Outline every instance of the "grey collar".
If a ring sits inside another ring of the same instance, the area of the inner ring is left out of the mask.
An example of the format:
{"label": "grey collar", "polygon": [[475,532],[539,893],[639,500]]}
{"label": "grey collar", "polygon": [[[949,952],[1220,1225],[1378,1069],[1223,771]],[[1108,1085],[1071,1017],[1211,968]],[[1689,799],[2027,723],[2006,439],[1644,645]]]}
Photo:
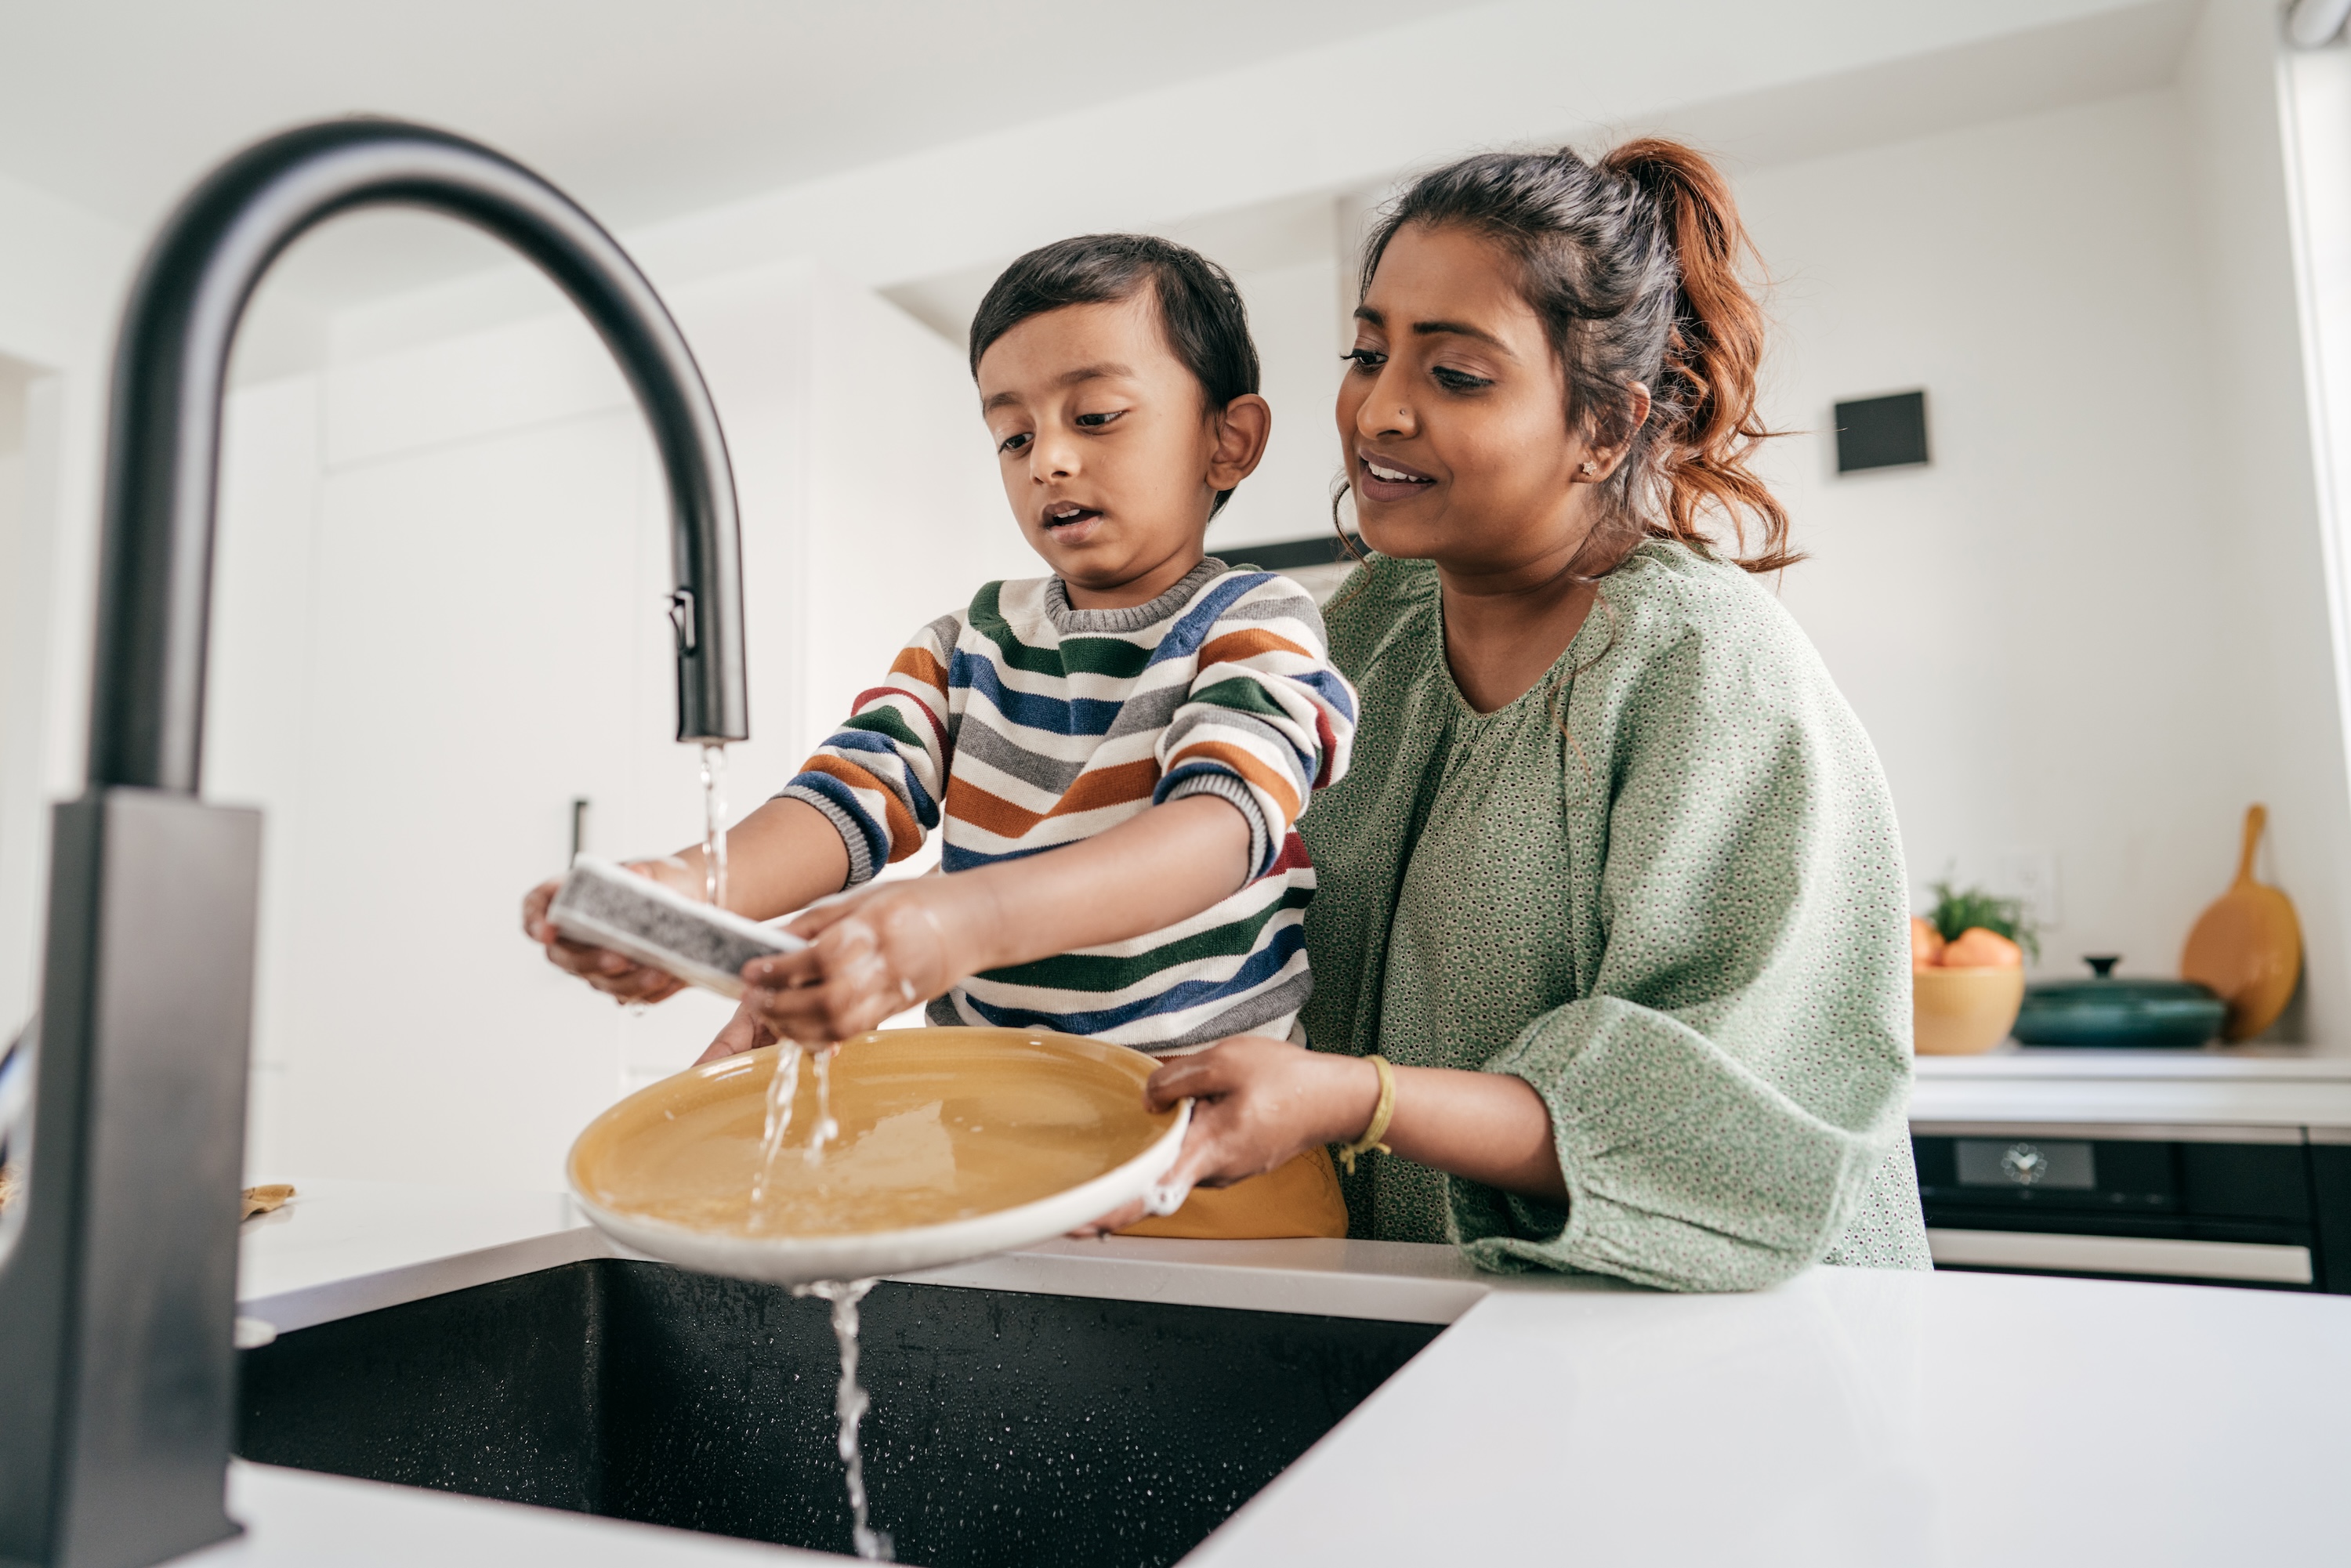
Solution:
{"label": "grey collar", "polygon": [[1047,614],[1058,631],[1065,634],[1088,633],[1127,633],[1141,631],[1177,613],[1209,581],[1230,569],[1216,557],[1206,557],[1175,585],[1147,603],[1125,608],[1081,610],[1071,606],[1065,581],[1057,575],[1049,581],[1044,597]]}

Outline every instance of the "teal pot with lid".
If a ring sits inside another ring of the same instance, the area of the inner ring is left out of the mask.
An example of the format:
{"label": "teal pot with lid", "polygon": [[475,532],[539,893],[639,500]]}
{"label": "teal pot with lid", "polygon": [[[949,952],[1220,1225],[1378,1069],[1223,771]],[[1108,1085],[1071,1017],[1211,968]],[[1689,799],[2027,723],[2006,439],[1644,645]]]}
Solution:
{"label": "teal pot with lid", "polygon": [[2149,1049],[2198,1048],[2220,1033],[2227,1005],[2210,988],[2189,981],[2115,977],[2116,956],[2085,957],[2094,973],[2090,977],[2041,982],[2029,986],[2012,1031],[2019,1042],[2026,1046]]}

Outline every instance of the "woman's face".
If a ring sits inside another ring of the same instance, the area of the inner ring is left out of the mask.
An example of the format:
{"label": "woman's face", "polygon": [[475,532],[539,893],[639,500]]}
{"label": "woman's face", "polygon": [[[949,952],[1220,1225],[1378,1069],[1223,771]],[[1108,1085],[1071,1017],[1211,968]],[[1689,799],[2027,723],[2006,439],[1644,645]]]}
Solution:
{"label": "woman's face", "polygon": [[[1568,427],[1564,374],[1539,319],[1518,291],[1516,264],[1500,247],[1462,228],[1408,225],[1393,236],[1356,315],[1357,336],[1335,413],[1365,542],[1386,556],[1432,559],[1449,570],[1475,576],[1567,561],[1584,540],[1593,517],[1593,476],[1604,476],[1615,454],[1596,454]],[[1579,472],[1586,460],[1597,460],[1594,476]]]}

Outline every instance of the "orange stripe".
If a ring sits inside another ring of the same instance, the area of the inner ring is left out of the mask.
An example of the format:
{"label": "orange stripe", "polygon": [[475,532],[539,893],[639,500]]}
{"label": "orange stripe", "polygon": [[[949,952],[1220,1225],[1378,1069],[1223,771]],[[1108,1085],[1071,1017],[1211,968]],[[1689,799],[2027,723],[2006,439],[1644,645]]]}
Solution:
{"label": "orange stripe", "polygon": [[919,827],[894,792],[891,791],[874,774],[857,765],[830,755],[822,754],[809,758],[803,770],[825,773],[841,780],[854,790],[880,792],[883,803],[885,830],[890,840],[889,860],[893,862],[914,854],[922,845],[923,836]]}
{"label": "orange stripe", "polygon": [[1278,831],[1285,832],[1300,813],[1297,790],[1288,776],[1267,767],[1259,758],[1236,745],[1210,739],[1186,745],[1169,758],[1169,772],[1191,760],[1213,760],[1224,764],[1248,783],[1270,796],[1283,816]]}
{"label": "orange stripe", "polygon": [[1019,840],[1047,820],[1148,800],[1157,782],[1160,771],[1155,761],[1145,759],[1081,774],[1073,786],[1045,812],[1032,811],[958,777],[951,778],[945,809],[949,817],[973,824],[999,838]]}
{"label": "orange stripe", "polygon": [[1227,633],[1212,640],[1201,648],[1197,656],[1197,668],[1204,670],[1220,663],[1239,662],[1266,653],[1283,652],[1311,660],[1313,656],[1308,650],[1287,639],[1261,628],[1251,628]]}
{"label": "orange stripe", "polygon": [[969,782],[961,776],[951,776],[945,804],[946,817],[972,824],[999,838],[1016,840],[1025,835],[1041,818],[1041,814],[1029,811]]}
{"label": "orange stripe", "polygon": [[947,689],[948,679],[946,670],[933,654],[922,647],[910,646],[901,650],[891,664],[891,674],[908,675],[943,693]]}
{"label": "orange stripe", "polygon": [[1148,758],[1084,772],[1046,815],[1060,816],[1092,810],[1149,798],[1157,784],[1161,771],[1155,759]]}

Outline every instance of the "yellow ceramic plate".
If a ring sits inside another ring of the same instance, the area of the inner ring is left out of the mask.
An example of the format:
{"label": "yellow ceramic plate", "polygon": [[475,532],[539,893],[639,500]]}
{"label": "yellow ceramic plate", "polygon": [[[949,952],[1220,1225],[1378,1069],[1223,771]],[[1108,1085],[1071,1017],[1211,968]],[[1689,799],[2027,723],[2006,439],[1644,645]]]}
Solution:
{"label": "yellow ceramic plate", "polygon": [[1143,1108],[1142,1085],[1157,1063],[1144,1054],[1099,1041],[1044,1032],[985,1028],[880,1030],[845,1042],[831,1065],[831,1110],[840,1135],[812,1162],[807,1134],[820,1119],[813,1062],[799,1067],[789,1128],[772,1159],[763,1157],[763,1138],[779,1051],[771,1047],[687,1071],[621,1101],[584,1129],[567,1161],[570,1186],[594,1222],[627,1248],[701,1271],[787,1283],[904,1272],[1016,1248],[1062,1233],[1144,1195],[1175,1162],[1189,1106],[1154,1115]]}

